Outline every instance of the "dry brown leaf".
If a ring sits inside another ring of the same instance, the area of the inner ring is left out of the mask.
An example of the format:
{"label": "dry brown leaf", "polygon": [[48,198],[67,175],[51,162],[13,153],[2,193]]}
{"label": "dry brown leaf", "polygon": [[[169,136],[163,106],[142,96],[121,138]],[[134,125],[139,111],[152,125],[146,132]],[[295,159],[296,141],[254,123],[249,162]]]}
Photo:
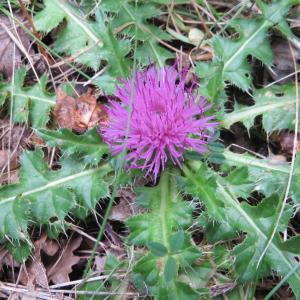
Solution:
{"label": "dry brown leaf", "polygon": [[78,132],[83,132],[88,129],[93,127],[106,119],[106,115],[103,104],[97,103],[97,97],[93,89],[90,89],[79,97],[72,97],[67,95],[62,89],[58,89],[56,104],[54,108],[54,116],[57,123],[59,127],[68,128],[74,130]]}
{"label": "dry brown leaf", "polygon": [[[12,34],[16,37],[16,39],[20,38],[20,42],[28,52],[29,50],[31,41],[29,36],[19,27],[16,22],[17,31],[18,35],[17,36],[13,25],[11,19],[2,14],[0,17],[0,25],[1,23],[0,30],[0,72],[4,74],[7,79],[11,79],[14,65],[12,61],[15,61],[15,68],[19,68],[22,67],[22,58],[24,55],[15,44],[14,42],[5,30],[4,26],[9,29]],[[14,16],[22,22],[24,22],[23,16],[19,14],[14,14]]]}
{"label": "dry brown leaf", "polygon": [[[19,157],[22,151],[22,148],[25,148],[30,142],[30,133],[31,131],[29,127],[25,126],[13,125],[10,130],[10,123],[9,118],[5,118],[0,121],[0,134],[1,138],[0,149],[0,184],[9,182],[10,183],[14,183],[18,181],[18,174],[17,170],[19,166]],[[9,169],[9,175],[8,172],[8,160],[10,164]]]}
{"label": "dry brown leaf", "polygon": [[8,160],[10,160],[10,170],[13,170],[17,168],[18,166],[18,151],[17,151],[13,153],[10,151],[6,149],[2,150],[0,150],[0,171],[8,165]]}
{"label": "dry brown leaf", "polygon": [[28,260],[20,275],[20,282],[24,285],[31,287],[35,287],[37,285],[46,288],[48,288],[48,280],[45,267],[41,259],[41,250],[42,250],[47,239],[47,236],[43,233],[39,240],[37,240],[34,244],[34,251],[32,255],[30,260]]}
{"label": "dry brown leaf", "polygon": [[[273,80],[280,80],[280,84],[286,83],[290,81],[293,81],[293,76],[290,76],[285,79],[281,80],[280,79],[296,71],[293,62],[292,54],[287,41],[283,39],[279,38],[276,38],[272,43],[272,48],[274,55],[273,63],[272,72],[269,72]],[[294,54],[296,55],[296,59],[300,59],[300,52],[295,49],[294,50]],[[292,47],[294,48],[293,44]]]}
{"label": "dry brown leaf", "polygon": [[10,148],[13,149],[18,146],[25,146],[28,144],[31,131],[29,127],[25,126],[13,125],[11,130],[9,130],[10,126],[10,122],[9,118],[5,118],[5,119],[0,120],[0,124],[1,148],[4,149],[4,148],[8,149],[10,144]]}
{"label": "dry brown leaf", "polygon": [[74,255],[74,251],[80,246],[82,241],[82,237],[79,237],[74,239],[70,239],[63,248],[63,249],[59,257],[55,263],[48,267],[47,268],[47,274],[49,281],[51,281],[55,284],[63,283],[65,282],[69,282],[70,280],[69,275],[72,271],[72,266],[73,266],[79,262],[80,258],[79,256]]}
{"label": "dry brown leaf", "polygon": [[72,129],[74,125],[75,105],[75,100],[73,97],[69,96],[60,88],[57,90],[56,103],[53,111],[56,122],[57,123],[59,127],[68,128]]}
{"label": "dry brown leaf", "polygon": [[113,220],[124,221],[131,216],[136,214],[140,211],[138,207],[136,205],[134,199],[135,201],[135,195],[131,190],[125,189],[123,189],[118,192],[118,197],[120,198],[120,202],[112,208],[112,210],[109,219]]}
{"label": "dry brown leaf", "polygon": [[13,258],[11,254],[3,247],[0,247],[0,269],[1,271],[4,265],[6,266],[13,267],[18,267],[19,265]]}
{"label": "dry brown leaf", "polygon": [[[280,145],[282,150],[288,154],[292,154],[293,150],[294,142],[294,138],[295,134],[291,132],[281,132],[279,135],[278,141]],[[297,136],[297,151],[300,151],[300,133],[298,133]]]}
{"label": "dry brown leaf", "polygon": [[94,264],[95,270],[99,272],[100,273],[102,273],[104,269],[106,258],[105,256],[96,256],[94,260]]}

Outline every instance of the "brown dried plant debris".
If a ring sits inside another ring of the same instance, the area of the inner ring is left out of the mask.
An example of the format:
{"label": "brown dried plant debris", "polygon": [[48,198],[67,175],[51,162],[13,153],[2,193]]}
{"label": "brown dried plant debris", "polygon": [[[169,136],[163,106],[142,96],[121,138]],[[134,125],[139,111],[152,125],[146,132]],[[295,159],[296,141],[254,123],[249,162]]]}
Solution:
{"label": "brown dried plant debris", "polygon": [[42,234],[39,240],[34,243],[34,251],[31,257],[27,262],[20,275],[20,281],[22,284],[32,288],[39,286],[44,288],[48,288],[51,282],[55,284],[62,283],[70,281],[69,275],[72,271],[72,267],[78,263],[81,258],[73,253],[80,246],[82,241],[81,237],[68,239],[68,241],[64,240],[59,243],[53,240],[49,240],[45,234]]}
{"label": "brown dried plant debris", "polygon": [[[272,50],[274,54],[274,57],[272,70],[268,69],[270,75],[274,81],[280,80],[280,84],[288,83],[294,80],[294,76],[288,76],[296,71],[293,63],[292,54],[287,41],[281,38],[275,38],[272,42]],[[298,48],[292,45],[296,58],[296,59],[300,59],[300,52]]]}
{"label": "brown dried plant debris", "polygon": [[59,87],[57,94],[56,104],[54,108],[54,114],[55,120],[59,127],[68,128],[81,133],[85,131],[90,128],[93,128],[101,122],[105,121],[107,117],[105,112],[104,105],[100,103],[97,103],[97,96],[94,90],[90,89],[85,93],[78,97],[69,96]]}
{"label": "brown dried plant debris", "polygon": [[13,125],[10,130],[10,122],[8,118],[4,118],[6,119],[0,120],[0,184],[8,180],[8,176],[7,171],[12,172],[14,173],[10,173],[10,183],[15,182],[15,178],[17,181],[17,176],[13,176],[17,170],[19,166],[19,157],[21,153],[23,148],[27,147],[28,145],[32,143],[31,138],[32,137],[30,128],[26,126]]}
{"label": "brown dried plant debris", "polygon": [[[16,39],[22,45],[26,51],[31,54],[35,53],[30,48],[31,43],[30,36],[24,32],[17,22],[13,23],[12,19],[0,13],[0,73],[3,73],[8,80],[11,79],[13,72],[13,68],[19,68],[23,66],[22,59],[24,55],[9,35],[7,29]],[[25,24],[23,15],[19,13],[15,13],[14,16],[16,18],[21,22]]]}
{"label": "brown dried plant debris", "polygon": [[20,266],[19,265],[14,259],[11,254],[10,254],[8,250],[6,250],[3,246],[1,247],[0,248],[0,273],[3,268],[3,266],[16,267]]}
{"label": "brown dried plant debris", "polygon": [[117,195],[120,199],[119,203],[115,205],[112,209],[109,219],[111,220],[115,220],[123,222],[124,221],[130,217],[137,214],[141,212],[141,209],[136,206],[135,200],[136,196],[134,192],[130,189],[122,188],[124,189],[119,190]]}
{"label": "brown dried plant debris", "polygon": [[[281,132],[278,137],[278,141],[283,152],[288,154],[291,155],[292,155],[293,150],[295,133],[291,132]],[[299,153],[300,149],[300,134],[298,131],[297,136],[297,150]]]}
{"label": "brown dried plant debris", "polygon": [[70,281],[69,275],[72,271],[72,266],[76,265],[80,261],[80,257],[73,254],[73,252],[79,248],[82,242],[82,237],[78,237],[76,238],[72,238],[62,244],[61,251],[59,257],[56,262],[47,268],[47,275],[49,280],[55,284],[63,283]]}

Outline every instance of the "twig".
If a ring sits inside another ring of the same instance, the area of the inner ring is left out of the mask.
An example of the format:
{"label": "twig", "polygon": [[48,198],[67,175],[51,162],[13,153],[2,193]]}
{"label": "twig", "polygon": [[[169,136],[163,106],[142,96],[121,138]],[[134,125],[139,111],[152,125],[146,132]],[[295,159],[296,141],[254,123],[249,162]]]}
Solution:
{"label": "twig", "polygon": [[[32,19],[28,13],[27,9],[22,0],[18,0],[19,3],[21,7],[22,12],[24,16],[27,20],[31,28],[34,35],[37,39],[37,40],[41,40],[41,36],[40,35],[37,31],[33,23]],[[52,59],[50,59],[47,53],[45,48],[39,43],[37,43],[38,48],[41,54],[44,56],[50,66],[53,62]]]}
{"label": "twig", "polygon": [[[299,110],[299,104],[298,81],[298,74],[296,71],[295,76],[295,80],[296,100],[296,104],[295,121],[293,147],[292,157],[290,169],[289,174],[288,181],[285,193],[284,198],[280,206],[280,202],[278,205],[278,210],[280,207],[279,213],[277,218],[272,232],[267,244],[259,258],[257,265],[257,270],[264,256],[269,248],[276,233],[288,198],[295,166],[295,162],[296,156],[298,137],[297,132],[298,132]],[[290,42],[288,42],[291,53],[295,71],[297,70],[297,65],[294,51],[292,47]]]}

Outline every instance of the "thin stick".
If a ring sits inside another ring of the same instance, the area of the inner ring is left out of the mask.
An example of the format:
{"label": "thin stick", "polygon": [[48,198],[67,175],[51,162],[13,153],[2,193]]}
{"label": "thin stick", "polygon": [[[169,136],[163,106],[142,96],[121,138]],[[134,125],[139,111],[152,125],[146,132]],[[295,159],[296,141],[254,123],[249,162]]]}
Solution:
{"label": "thin stick", "polygon": [[[296,155],[298,138],[297,132],[298,132],[299,110],[299,104],[298,81],[298,73],[295,73],[295,80],[296,100],[296,104],[295,121],[293,147],[292,157],[290,170],[289,173],[288,181],[284,197],[280,207],[280,202],[278,205],[277,210],[280,208],[279,213],[274,226],[272,233],[268,242],[262,253],[259,258],[257,265],[257,270],[263,258],[271,244],[274,237],[277,231],[278,225],[279,227],[280,220],[284,211],[285,206],[288,198],[290,189],[291,187],[292,179],[294,171]],[[297,65],[295,57],[295,54],[290,42],[288,42],[292,57],[295,71],[297,70]]]}
{"label": "thin stick", "polygon": [[[27,20],[31,28],[34,35],[37,39],[37,40],[41,40],[41,36],[40,35],[37,31],[33,23],[32,19],[28,13],[28,12],[22,0],[18,0],[19,3],[21,7],[22,12],[24,16]],[[37,43],[38,48],[40,52],[44,57],[47,61],[50,66],[53,62],[53,60],[49,58],[45,48],[39,43]]]}

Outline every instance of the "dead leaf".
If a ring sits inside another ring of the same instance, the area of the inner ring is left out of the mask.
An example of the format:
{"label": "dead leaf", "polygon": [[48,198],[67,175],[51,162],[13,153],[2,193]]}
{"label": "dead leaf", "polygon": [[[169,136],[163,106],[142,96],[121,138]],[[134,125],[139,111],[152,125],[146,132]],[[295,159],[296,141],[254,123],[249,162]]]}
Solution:
{"label": "dead leaf", "polygon": [[95,270],[99,272],[100,273],[102,273],[104,269],[106,258],[105,256],[96,256],[94,260],[94,264]]}
{"label": "dead leaf", "polygon": [[[30,142],[30,133],[31,131],[29,127],[25,126],[13,125],[11,129],[10,122],[8,118],[4,118],[3,120],[0,120],[0,134],[1,138],[0,151],[0,183],[6,182],[13,183],[18,181],[18,172],[16,172],[19,166],[19,157],[22,151],[22,148],[25,148]],[[6,171],[8,168],[8,160],[10,163],[10,170],[9,175]]]}
{"label": "dead leaf", "polygon": [[0,173],[0,185],[4,184],[9,182],[11,184],[19,182],[19,169],[15,169],[8,174],[8,172]]}
{"label": "dead leaf", "polygon": [[15,152],[14,153],[6,149],[2,150],[0,150],[0,170],[7,167],[8,163],[8,159],[10,162],[10,170],[13,170],[17,168],[18,166],[18,155],[17,151]]}
{"label": "dead leaf", "polygon": [[72,271],[72,266],[73,266],[79,262],[80,258],[80,257],[73,254],[74,251],[80,246],[82,241],[82,237],[79,237],[74,239],[70,239],[63,248],[63,249],[59,257],[55,263],[48,267],[47,268],[47,274],[49,281],[51,281],[55,284],[57,284],[70,281],[69,275]]}
{"label": "dead leaf", "polygon": [[18,263],[14,260],[12,256],[4,247],[0,247],[0,269],[1,271],[4,265],[6,266],[13,267],[18,267],[19,265],[19,263]]}
{"label": "dead leaf", "polygon": [[[269,73],[273,80],[280,80],[280,84],[286,83],[293,80],[293,76],[290,76],[285,79],[281,79],[284,77],[294,72],[295,68],[293,62],[292,54],[290,48],[288,44],[288,41],[285,40],[280,38],[276,38],[272,43],[272,48],[274,55],[272,71],[270,72]],[[300,58],[300,52],[296,50],[294,46],[292,45],[294,49],[294,53],[296,56],[296,60]]]}
{"label": "dead leaf", "polygon": [[[14,42],[1,25],[0,28],[0,72],[4,74],[7,79],[11,79],[14,66],[14,64],[16,69],[22,67],[22,58],[24,55],[15,44]],[[30,40],[30,36],[23,31],[16,21],[17,35],[12,22],[11,19],[1,13],[0,18],[0,24],[8,28],[13,35],[16,36],[16,39],[20,39],[20,43],[23,45],[26,50],[30,52],[30,46],[31,42]],[[24,23],[24,17],[20,14],[13,14],[20,22]],[[13,60],[15,62],[13,65]]]}
{"label": "dead leaf", "polygon": [[56,122],[57,123],[59,127],[72,129],[74,125],[74,120],[73,120],[75,112],[75,100],[73,97],[69,96],[60,88],[57,90],[56,103],[53,111]]}
{"label": "dead leaf", "polygon": [[46,255],[50,256],[54,256],[59,250],[59,246],[57,242],[52,240],[47,239],[44,243],[41,249],[42,249],[42,250]]}
{"label": "dead leaf", "polygon": [[0,121],[0,128],[1,144],[1,148],[4,149],[8,149],[10,144],[10,149],[14,149],[15,147],[20,146],[24,147],[29,143],[29,139],[31,132],[30,128],[27,126],[13,125],[11,131],[10,128],[10,122],[9,118],[5,118],[1,120]]}
{"label": "dead leaf", "polygon": [[20,282],[24,285],[31,287],[40,286],[44,288],[48,288],[48,280],[45,267],[41,259],[41,251],[46,241],[47,237],[45,234],[42,234],[41,238],[34,243],[34,251],[32,255],[30,260],[28,260],[20,275]]}
{"label": "dead leaf", "polygon": [[[282,150],[286,153],[291,155],[293,151],[294,141],[295,134],[291,132],[282,132],[279,134],[278,141]],[[300,133],[298,133],[297,136],[297,151],[300,151]]]}
{"label": "dead leaf", "polygon": [[83,132],[90,128],[94,127],[98,124],[106,119],[106,115],[105,110],[103,104],[97,103],[97,97],[93,89],[88,89],[88,91],[79,97],[68,96],[62,89],[58,89],[56,104],[54,108],[54,114],[56,122],[59,127],[69,128],[78,132]]}
{"label": "dead leaf", "polygon": [[113,220],[124,221],[131,216],[136,214],[139,213],[140,209],[136,206],[135,201],[135,195],[131,190],[127,189],[123,189],[118,192],[118,197],[120,198],[120,202],[112,208],[112,210],[109,219]]}
{"label": "dead leaf", "polygon": [[213,297],[215,297],[219,295],[225,294],[229,291],[233,289],[236,285],[236,283],[232,282],[234,283],[228,283],[215,285],[210,287],[210,290]]}

